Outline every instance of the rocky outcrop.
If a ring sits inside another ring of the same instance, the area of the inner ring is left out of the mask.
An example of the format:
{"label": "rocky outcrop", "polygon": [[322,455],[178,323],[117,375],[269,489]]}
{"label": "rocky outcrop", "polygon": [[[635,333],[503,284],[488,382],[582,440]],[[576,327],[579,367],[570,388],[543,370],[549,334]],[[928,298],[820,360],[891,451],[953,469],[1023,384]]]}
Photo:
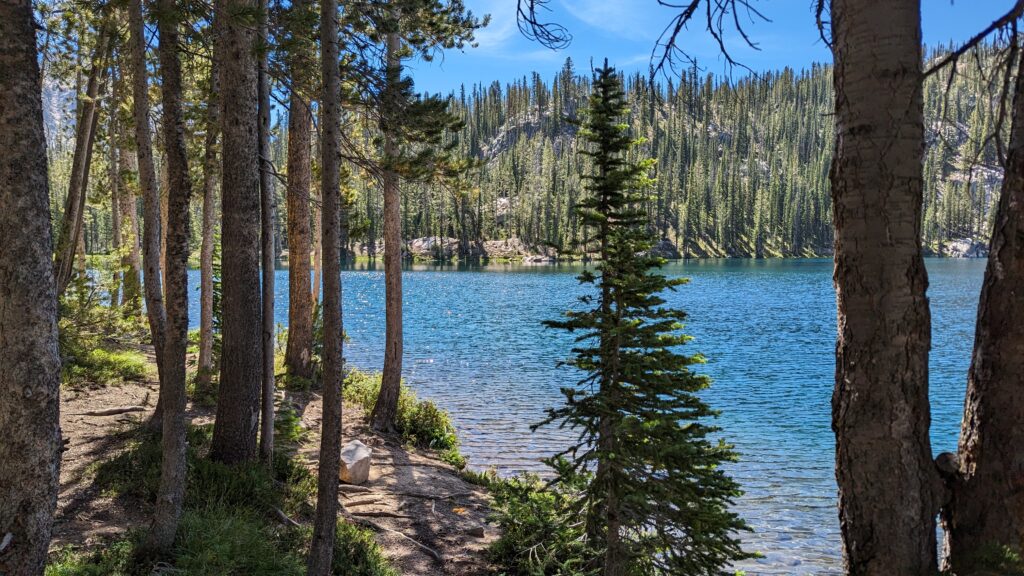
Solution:
{"label": "rocky outcrop", "polygon": [[359,440],[353,440],[348,443],[342,448],[341,455],[341,464],[339,478],[343,483],[357,485],[364,484],[369,478],[372,450]]}
{"label": "rocky outcrop", "polygon": [[988,244],[976,240],[971,238],[963,238],[959,239],[951,240],[943,244],[941,255],[954,258],[984,258],[988,257]]}
{"label": "rocky outcrop", "polygon": [[407,244],[407,251],[414,259],[421,260],[448,260],[458,255],[459,245],[458,239],[449,237],[422,237],[411,240]]}
{"label": "rocky outcrop", "polygon": [[648,252],[650,255],[670,260],[676,260],[681,258],[681,255],[674,243],[666,238],[664,238],[655,244]]}

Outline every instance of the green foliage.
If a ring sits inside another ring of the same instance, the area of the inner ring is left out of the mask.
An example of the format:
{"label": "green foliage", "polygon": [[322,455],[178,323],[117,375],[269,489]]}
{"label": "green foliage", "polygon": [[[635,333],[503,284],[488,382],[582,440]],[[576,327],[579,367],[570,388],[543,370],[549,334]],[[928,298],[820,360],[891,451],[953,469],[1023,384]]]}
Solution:
{"label": "green foliage", "polygon": [[336,527],[336,532],[332,570],[334,574],[348,576],[398,576],[399,574],[388,562],[379,546],[374,540],[373,533],[366,529],[351,524],[343,520],[339,520]]}
{"label": "green foliage", "polygon": [[176,546],[174,567],[187,574],[202,575],[223,575],[236,574],[278,576],[300,576],[305,574],[305,561],[301,549],[284,550],[279,544],[280,532],[295,528],[281,529],[267,522],[260,514],[248,509],[236,509],[220,506],[188,510],[183,513],[179,530],[179,538]]}
{"label": "green foliage", "polygon": [[120,310],[108,307],[103,299],[106,289],[100,281],[90,275],[75,277],[60,303],[59,344],[63,363],[62,370],[62,382],[69,387],[116,385],[131,381],[142,381],[152,376],[153,371],[148,360],[138,347],[148,333],[136,315],[123,315]]}
{"label": "green foliage", "polygon": [[561,482],[549,488],[538,476],[528,475],[502,480],[492,478],[487,482],[493,498],[491,520],[497,523],[501,530],[501,536],[489,549],[489,557],[498,568],[498,573],[505,576],[546,575],[580,575],[596,572],[588,566],[597,552],[588,547],[583,521],[578,516],[576,506],[591,479],[590,475],[575,472],[565,460],[557,460],[554,465],[565,472]]}
{"label": "green foliage", "polygon": [[[650,270],[661,265],[662,259],[645,255],[655,241],[641,203],[650,189],[651,160],[635,160],[631,152],[637,144],[623,120],[630,114],[620,77],[607,65],[595,72],[592,97],[579,133],[588,146],[583,152],[592,162],[592,170],[584,176],[587,193],[576,209],[588,231],[590,246],[600,254],[600,265],[579,275],[580,283],[593,288],[580,298],[581,308],[566,313],[565,319],[544,324],[577,334],[573,357],[565,363],[584,374],[575,387],[563,388],[566,404],[551,410],[544,424],[556,422],[577,432],[579,439],[554,459],[555,484],[567,490],[579,484],[582,473],[593,471],[566,521],[573,523],[584,520],[587,545],[596,552],[591,568],[617,561],[629,574],[718,575],[734,560],[750,557],[741,550],[736,534],[747,526],[728,508],[741,491],[720,465],[736,458],[729,445],[707,437],[720,431],[707,422],[717,414],[696,395],[710,384],[707,377],[693,373],[690,367],[703,361],[701,355],[684,355],[678,349],[691,339],[681,332],[684,311],[667,308],[659,293],[681,286],[686,280],[672,280]],[[617,518],[617,528],[608,519]],[[559,529],[570,529],[564,521]]]}
{"label": "green foliage", "polygon": [[[396,421],[396,426],[404,441],[415,446],[439,451],[445,461],[461,469],[466,465],[466,460],[458,451],[458,439],[455,428],[448,413],[440,409],[432,401],[419,401],[412,390],[406,386],[403,381],[401,386]],[[344,401],[360,406],[367,415],[371,412],[379,393],[381,382],[381,374],[371,374],[352,369],[346,377],[343,389]]]}
{"label": "green foliage", "polygon": [[284,406],[277,409],[275,415],[275,439],[293,445],[299,444],[308,436],[308,432],[302,424],[301,416],[296,410],[289,406]]}
{"label": "green foliage", "polygon": [[[305,559],[312,532],[308,526],[284,526],[270,513],[277,508],[292,517],[304,519],[313,514],[317,480],[303,464],[284,452],[275,453],[272,469],[261,463],[227,466],[207,459],[212,436],[212,426],[193,426],[189,431],[188,478],[185,504],[173,557],[166,559],[175,571],[196,576],[249,575],[305,575]],[[113,458],[97,466],[95,484],[114,498],[131,498],[151,503],[155,500],[159,481],[161,454],[158,436],[138,429],[123,432],[131,437],[125,449]],[[47,576],[129,576],[149,574],[155,565],[137,557],[138,539],[132,536],[92,551],[62,550],[47,569]],[[368,531],[339,522],[336,544],[335,574],[342,576],[397,576]]]}
{"label": "green foliage", "polygon": [[54,553],[48,563],[45,570],[45,576],[133,576],[138,573],[134,558],[137,542],[133,536],[122,540],[117,540],[92,550],[82,551],[70,546],[62,548]]}

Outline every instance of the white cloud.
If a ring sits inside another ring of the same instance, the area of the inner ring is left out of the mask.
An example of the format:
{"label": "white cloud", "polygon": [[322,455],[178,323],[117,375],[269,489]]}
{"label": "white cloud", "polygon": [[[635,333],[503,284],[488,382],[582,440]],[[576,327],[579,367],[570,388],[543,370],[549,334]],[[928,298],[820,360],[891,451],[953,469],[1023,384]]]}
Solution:
{"label": "white cloud", "polygon": [[630,40],[649,40],[660,31],[650,19],[651,0],[565,0],[561,3],[572,16],[590,26]]}
{"label": "white cloud", "polygon": [[478,50],[489,53],[501,51],[518,33],[515,9],[514,3],[507,0],[478,0],[467,4],[474,14],[479,17],[489,14],[491,18],[489,25],[476,33],[476,40],[478,44]]}

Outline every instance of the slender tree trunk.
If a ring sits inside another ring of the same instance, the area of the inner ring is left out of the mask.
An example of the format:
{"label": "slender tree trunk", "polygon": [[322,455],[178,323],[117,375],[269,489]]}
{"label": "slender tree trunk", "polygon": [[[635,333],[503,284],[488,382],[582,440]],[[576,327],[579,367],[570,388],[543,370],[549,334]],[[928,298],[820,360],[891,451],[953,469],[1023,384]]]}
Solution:
{"label": "slender tree trunk", "polygon": [[59,420],[60,360],[57,339],[57,304],[52,256],[47,160],[32,2],[26,0],[0,2],[0,149],[0,236],[0,285],[3,294],[0,309],[0,433],[0,538],[0,574],[21,575],[42,575],[44,570],[58,496],[61,443]]}
{"label": "slender tree trunk", "polygon": [[[274,239],[274,227],[275,215],[273,169],[271,165],[270,138],[270,89],[267,68],[267,53],[264,49],[261,53],[259,64],[258,83],[259,144],[260,168],[262,276],[261,290],[262,302],[262,396],[261,407],[260,456],[267,464],[272,466],[274,443],[274,416],[275,376],[274,372],[275,350],[274,294],[275,290]],[[261,43],[268,42],[267,0],[260,0],[260,29]]]}
{"label": "slender tree trunk", "polygon": [[342,294],[340,260],[340,234],[339,228],[341,198],[339,185],[341,130],[341,84],[340,80],[337,11],[337,0],[321,0],[322,100],[322,176],[323,206],[324,292],[323,413],[322,434],[319,458],[317,506],[312,540],[308,562],[308,575],[313,576],[327,576],[331,574],[337,517],[342,425],[342,401],[341,397],[343,345],[342,336]]}
{"label": "slender tree trunk", "polygon": [[191,183],[188,164],[182,101],[182,82],[179,56],[178,11],[174,0],[158,0],[159,57],[162,80],[162,113],[168,184],[165,193],[168,206],[165,237],[166,263],[165,277],[167,323],[163,353],[164,371],[160,387],[160,397],[163,402],[162,422],[163,426],[161,475],[153,521],[145,545],[150,551],[164,553],[170,551],[174,543],[184,498],[187,469],[186,369],[185,364],[188,324],[188,289],[187,266],[189,252]]}
{"label": "slender tree trunk", "polygon": [[246,16],[256,9],[255,0],[216,0],[216,15],[224,21],[219,25],[215,53],[220,71],[222,130],[223,137],[222,208],[222,268],[223,272],[222,335],[223,349],[216,416],[210,457],[225,464],[254,460],[257,456],[257,434],[260,412],[262,359],[260,268],[260,198],[258,116],[257,30],[247,22]]}
{"label": "slender tree trunk", "polygon": [[839,331],[833,411],[840,519],[848,575],[934,575],[937,569],[935,525],[938,479],[929,441],[928,354],[930,343],[930,315],[926,296],[927,278],[920,245],[922,187],[923,121],[920,18],[919,0],[833,0],[832,25],[837,139],[831,175],[835,232],[835,272]]}
{"label": "slender tree trunk", "polygon": [[206,132],[204,146],[203,177],[203,195],[202,234],[200,258],[200,297],[201,301],[200,320],[200,342],[197,377],[200,384],[209,386],[214,372],[213,359],[213,342],[214,338],[213,315],[213,260],[214,254],[216,211],[216,200],[218,167],[217,143],[220,130],[220,113],[218,69],[215,58],[210,67],[210,92],[207,104],[206,117]]}
{"label": "slender tree trunk", "polygon": [[142,283],[141,279],[142,263],[139,241],[139,230],[137,210],[137,197],[134,178],[126,178],[126,174],[135,174],[137,161],[135,154],[119,146],[118,152],[119,162],[119,195],[122,226],[122,243],[128,247],[122,260],[123,271],[122,305],[126,314],[135,315],[141,313]]}
{"label": "slender tree trunk", "polygon": [[322,283],[322,219],[320,185],[311,186],[313,195],[312,200],[312,216],[311,220],[312,224],[313,252],[313,274],[312,299],[314,306],[320,301],[320,295]]}
{"label": "slender tree trunk", "polygon": [[[164,308],[160,254],[161,247],[160,210],[160,200],[157,188],[149,118],[148,84],[145,57],[146,42],[141,0],[129,0],[128,5],[133,85],[133,113],[140,187],[143,198],[143,237],[142,242],[143,260],[144,292],[148,320],[150,326],[160,382],[164,381],[164,361],[163,356],[166,328],[166,313]],[[162,403],[161,397],[147,426],[153,429],[161,429]]]}
{"label": "slender tree trunk", "polygon": [[166,277],[167,241],[167,227],[169,207],[169,196],[168,192],[170,185],[170,176],[166,150],[166,143],[162,143],[163,153],[161,157],[158,188],[160,201],[160,265],[163,273],[162,280],[165,286],[167,281]]}
{"label": "slender tree trunk", "polygon": [[[397,29],[387,33],[386,48],[386,83],[384,101],[384,119],[381,126],[384,139],[385,166],[383,180],[385,299],[385,345],[384,362],[380,392],[371,415],[371,425],[374,429],[387,432],[394,432],[401,383],[403,339],[402,332],[402,248],[399,179],[393,163],[397,160],[398,150],[396,135],[397,110],[401,78],[401,63],[399,53],[401,45]],[[395,13],[393,25],[397,28],[399,19]]]}
{"label": "slender tree trunk", "polygon": [[92,148],[94,143],[98,119],[98,108],[100,91],[106,67],[108,39],[105,27],[100,30],[94,52],[92,66],[88,78],[85,98],[79,101],[80,113],[77,118],[75,147],[72,160],[72,165],[62,223],[57,240],[55,268],[56,283],[58,295],[63,294],[73,275],[75,259],[81,242]]}
{"label": "slender tree trunk", "polygon": [[978,555],[999,545],[1020,556],[1024,551],[1024,454],[1020,448],[1024,443],[1024,334],[1024,302],[1020,293],[1024,284],[1024,58],[1020,58],[1017,74],[1010,141],[1001,193],[990,243],[990,252],[979,304],[975,339],[959,447],[959,482],[953,482],[952,500],[943,515],[946,522],[948,561],[955,574],[975,574],[981,568]]}
{"label": "slender tree trunk", "polygon": [[[111,196],[112,249],[116,256],[122,252],[122,228],[120,204],[119,168],[118,151],[116,140],[116,111],[117,93],[115,88],[112,92],[111,105],[109,114],[108,153],[108,184]],[[110,308],[117,308],[120,304],[123,267],[123,262],[119,262],[114,266],[110,296]]]}
{"label": "slender tree trunk", "polygon": [[[310,225],[311,137],[311,114],[307,103],[311,91],[306,80],[309,76],[311,64],[306,42],[297,39],[290,63],[293,86],[291,94],[288,133],[288,188],[287,193],[288,213],[287,217],[289,256],[289,324],[285,366],[289,374],[308,379],[312,377],[313,294],[310,288],[310,264],[311,236]],[[295,0],[291,9],[297,17],[308,8],[305,0]]]}

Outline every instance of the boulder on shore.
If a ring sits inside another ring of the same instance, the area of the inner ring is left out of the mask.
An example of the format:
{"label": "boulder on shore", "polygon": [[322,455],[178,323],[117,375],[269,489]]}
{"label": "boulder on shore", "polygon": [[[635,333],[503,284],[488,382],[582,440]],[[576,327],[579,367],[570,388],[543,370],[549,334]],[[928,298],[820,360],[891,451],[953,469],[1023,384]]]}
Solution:
{"label": "boulder on shore", "polygon": [[369,478],[372,450],[359,440],[353,440],[344,445],[341,451],[341,462],[339,478],[343,483],[358,485],[364,484]]}

